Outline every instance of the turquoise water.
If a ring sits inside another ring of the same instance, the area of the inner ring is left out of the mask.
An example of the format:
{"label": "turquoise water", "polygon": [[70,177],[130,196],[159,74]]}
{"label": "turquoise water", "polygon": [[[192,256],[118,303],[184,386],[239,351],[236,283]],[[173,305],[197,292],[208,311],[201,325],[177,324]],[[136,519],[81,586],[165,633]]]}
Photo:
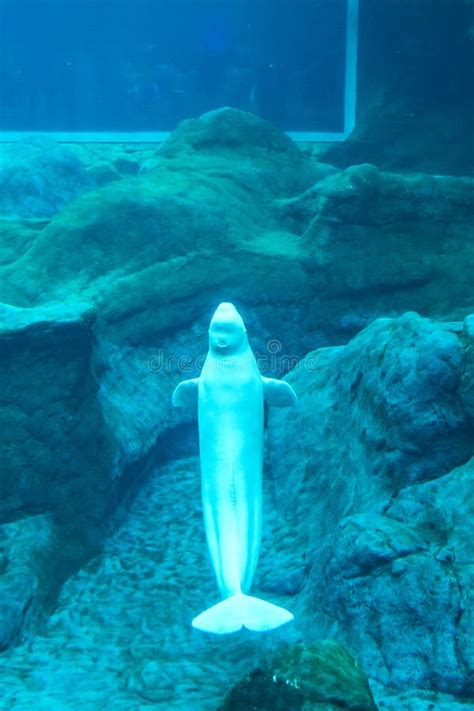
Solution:
{"label": "turquoise water", "polygon": [[474,705],[473,609],[474,267],[473,3],[467,1],[331,0],[75,2],[0,0],[0,667],[0,709],[97,710],[296,710],[306,708],[465,711]]}
{"label": "turquoise water", "polygon": [[346,0],[328,2],[235,2],[192,2],[188,0],[140,0],[138,4],[123,2],[26,2],[3,3],[1,19],[5,41],[3,52],[2,130],[15,131],[135,132],[170,131],[183,119],[226,105],[258,113],[285,129],[341,131],[343,127],[344,70],[346,38]]}

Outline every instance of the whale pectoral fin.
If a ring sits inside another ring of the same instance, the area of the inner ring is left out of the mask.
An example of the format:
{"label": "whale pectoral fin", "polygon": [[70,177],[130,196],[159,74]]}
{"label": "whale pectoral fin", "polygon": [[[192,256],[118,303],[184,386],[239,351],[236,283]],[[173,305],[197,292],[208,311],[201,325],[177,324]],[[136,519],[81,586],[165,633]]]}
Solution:
{"label": "whale pectoral fin", "polygon": [[198,394],[198,386],[199,378],[182,381],[175,389],[172,396],[172,406],[185,408],[193,412],[197,412]]}
{"label": "whale pectoral fin", "polygon": [[296,405],[297,401],[297,397],[292,387],[287,382],[277,379],[261,377],[262,379],[264,390],[264,397],[265,401],[269,406],[276,407],[286,407]]}

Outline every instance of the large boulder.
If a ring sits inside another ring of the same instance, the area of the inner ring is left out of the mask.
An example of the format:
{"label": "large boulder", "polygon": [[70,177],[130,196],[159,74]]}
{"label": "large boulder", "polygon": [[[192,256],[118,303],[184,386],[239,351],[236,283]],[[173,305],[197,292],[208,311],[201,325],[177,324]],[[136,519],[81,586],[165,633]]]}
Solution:
{"label": "large boulder", "polygon": [[[364,325],[378,314],[388,315],[402,311],[410,304],[410,308],[432,317],[464,318],[472,308],[474,292],[469,274],[474,265],[474,251],[466,236],[470,231],[474,216],[473,181],[469,179],[414,174],[402,175],[381,172],[372,165],[359,165],[327,177],[301,196],[279,202],[283,224],[290,230],[301,234],[301,259],[314,287],[314,295],[327,321],[330,314],[339,326]],[[459,260],[461,253],[464,257],[461,268]]]}
{"label": "large boulder", "polygon": [[[468,530],[474,494],[472,459],[474,438],[471,317],[463,324],[436,324],[409,312],[398,319],[380,319],[343,347],[322,349],[307,356],[287,378],[299,395],[299,410],[289,415],[272,409],[269,419],[270,467],[279,509],[284,512],[293,537],[295,555],[305,566],[298,606],[300,618],[308,620],[319,635],[336,632],[361,659],[371,675],[393,687],[437,689],[464,698],[474,695],[472,673],[473,601],[471,596],[473,548]],[[267,570],[261,570],[262,580],[271,579]]]}
{"label": "large boulder", "polygon": [[327,711],[337,711],[342,708],[354,711],[375,711],[376,707],[366,679],[356,660],[340,645],[331,641],[324,641],[309,646],[297,645],[280,650],[272,659],[263,661],[261,665],[247,674],[240,682],[233,687],[219,707],[217,711],[247,711],[251,709],[258,711],[294,711],[324,708]]}

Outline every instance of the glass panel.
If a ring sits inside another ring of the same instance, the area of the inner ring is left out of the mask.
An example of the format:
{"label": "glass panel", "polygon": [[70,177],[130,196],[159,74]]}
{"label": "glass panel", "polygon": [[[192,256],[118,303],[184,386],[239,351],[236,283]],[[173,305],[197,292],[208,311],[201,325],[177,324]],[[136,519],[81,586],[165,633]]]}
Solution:
{"label": "glass panel", "polygon": [[0,132],[102,133],[99,138],[111,140],[119,134],[130,134],[127,139],[143,140],[144,133],[160,139],[160,133],[172,130],[180,121],[223,106],[231,106],[256,113],[298,137],[310,138],[307,133],[329,133],[328,139],[343,138],[352,130],[355,105],[355,82],[357,31],[357,0],[106,0],[0,0]]}

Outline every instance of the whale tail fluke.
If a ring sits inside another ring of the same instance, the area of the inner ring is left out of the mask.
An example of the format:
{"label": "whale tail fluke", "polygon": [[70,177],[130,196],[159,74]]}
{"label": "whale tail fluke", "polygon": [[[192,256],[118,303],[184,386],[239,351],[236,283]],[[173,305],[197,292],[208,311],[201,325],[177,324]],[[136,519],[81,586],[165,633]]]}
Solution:
{"label": "whale tail fluke", "polygon": [[255,597],[246,595],[242,593],[238,593],[209,608],[192,620],[192,627],[206,632],[218,634],[226,634],[238,631],[243,627],[253,631],[266,631],[274,629],[292,620],[294,615],[283,608]]}

